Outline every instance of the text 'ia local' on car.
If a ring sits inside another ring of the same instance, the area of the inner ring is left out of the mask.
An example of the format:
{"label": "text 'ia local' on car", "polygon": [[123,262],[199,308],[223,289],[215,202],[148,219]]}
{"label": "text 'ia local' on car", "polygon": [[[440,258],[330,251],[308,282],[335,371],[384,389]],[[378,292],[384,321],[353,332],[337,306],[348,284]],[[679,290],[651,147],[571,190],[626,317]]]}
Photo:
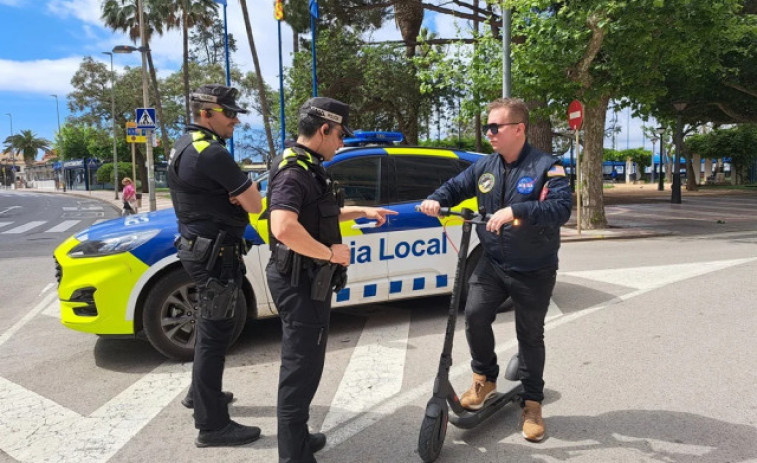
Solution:
{"label": "text 'ia local' on car", "polygon": [[[333,308],[451,293],[455,277],[456,247],[461,235],[461,220],[454,218],[432,218],[415,211],[415,207],[440,185],[482,157],[478,154],[445,149],[392,146],[364,146],[341,150],[325,167],[344,192],[345,205],[382,206],[399,212],[378,229],[364,218],[341,223],[343,242],[352,249],[347,286],[333,296]],[[177,259],[173,243],[178,234],[173,208],[129,216],[97,224],[67,239],[55,251],[62,324],[69,328],[103,336],[130,337],[142,335],[163,355],[178,360],[192,359],[198,299],[195,287]],[[267,285],[264,270],[270,256],[267,221],[253,214],[243,237],[253,246],[245,257],[247,273],[235,313],[236,326],[234,337],[235,342],[247,320],[277,316]],[[467,279],[481,254],[475,235],[471,244]],[[461,204],[476,211],[475,198]],[[263,175],[261,185],[267,184]]]}

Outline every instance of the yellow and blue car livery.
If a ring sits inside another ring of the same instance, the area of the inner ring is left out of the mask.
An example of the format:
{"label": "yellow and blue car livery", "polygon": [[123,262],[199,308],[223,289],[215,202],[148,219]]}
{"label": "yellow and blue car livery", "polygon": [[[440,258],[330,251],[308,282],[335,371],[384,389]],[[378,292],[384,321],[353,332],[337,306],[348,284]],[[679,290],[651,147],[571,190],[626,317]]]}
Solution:
{"label": "yellow and blue car livery", "polygon": [[[351,264],[348,271],[348,285],[333,296],[333,306],[338,307],[449,293],[454,283],[457,249],[461,235],[460,218],[433,218],[415,211],[416,206],[447,179],[483,157],[479,154],[441,149],[401,147],[361,147],[342,151],[325,166],[345,192],[345,204],[384,206],[397,211],[399,215],[389,216],[385,226],[376,228],[365,218],[341,223],[343,242],[351,248]],[[100,335],[134,336],[144,330],[142,315],[148,300],[165,300],[168,308],[171,299],[187,296],[179,289],[173,294],[161,284],[169,275],[183,273],[173,244],[178,232],[173,208],[129,216],[97,224],[65,240],[54,252],[57,267],[62,323],[68,328]],[[245,258],[247,277],[244,287],[249,318],[264,318],[278,315],[266,284],[264,269],[270,257],[267,222],[258,215],[252,215],[244,237],[252,246]],[[406,185],[409,172],[397,170],[406,165],[429,166],[427,191],[419,188],[415,181],[420,175],[412,172],[413,185]],[[435,179],[430,171],[437,161],[447,168]],[[373,176],[360,168],[366,161],[378,167]],[[460,204],[475,210],[475,198]],[[474,255],[478,239],[474,237],[470,249]],[[370,185],[373,196],[366,199],[366,185]],[[186,275],[187,288],[192,283]],[[185,316],[195,316],[189,310]]]}

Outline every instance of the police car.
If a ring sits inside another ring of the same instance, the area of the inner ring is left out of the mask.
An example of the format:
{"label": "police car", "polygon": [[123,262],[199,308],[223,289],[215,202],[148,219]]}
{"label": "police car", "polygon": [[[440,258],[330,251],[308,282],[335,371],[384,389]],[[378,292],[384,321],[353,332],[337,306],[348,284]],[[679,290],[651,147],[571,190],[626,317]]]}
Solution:
{"label": "police car", "polygon": [[[441,184],[481,158],[480,154],[444,149],[385,145],[346,148],[325,166],[344,192],[345,205],[383,206],[398,211],[381,227],[377,228],[366,218],[341,223],[343,242],[351,248],[351,263],[348,273],[348,285],[333,296],[333,307],[351,306],[409,298],[450,293],[454,282],[457,248],[461,235],[460,218],[432,218],[415,211],[415,207]],[[66,327],[103,336],[144,336],[160,352],[171,359],[187,360],[193,357],[197,295],[194,285],[181,267],[173,244],[178,232],[173,208],[129,216],[97,224],[67,239],[55,251],[61,319]],[[270,257],[267,221],[252,214],[244,237],[252,246],[245,258],[247,275],[235,314],[236,324],[234,340],[238,338],[247,320],[277,316],[277,312],[267,287],[264,269]],[[481,253],[474,234],[469,260],[469,275]],[[460,204],[475,210],[475,198]]]}

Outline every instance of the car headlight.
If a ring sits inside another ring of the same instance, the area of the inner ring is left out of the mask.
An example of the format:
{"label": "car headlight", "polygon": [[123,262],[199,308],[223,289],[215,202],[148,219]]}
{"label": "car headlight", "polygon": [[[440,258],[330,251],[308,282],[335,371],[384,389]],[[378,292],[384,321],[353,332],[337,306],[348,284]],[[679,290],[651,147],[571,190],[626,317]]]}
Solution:
{"label": "car headlight", "polygon": [[72,258],[97,257],[111,255],[130,251],[138,247],[156,236],[161,231],[156,229],[130,233],[90,240],[85,234],[81,237],[83,240],[68,252],[68,256]]}

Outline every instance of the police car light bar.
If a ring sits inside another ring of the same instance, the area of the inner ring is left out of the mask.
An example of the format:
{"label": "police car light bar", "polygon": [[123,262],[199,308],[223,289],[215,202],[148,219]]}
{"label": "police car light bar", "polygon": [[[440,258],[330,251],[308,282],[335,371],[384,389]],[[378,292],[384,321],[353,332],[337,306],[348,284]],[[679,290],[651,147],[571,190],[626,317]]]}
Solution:
{"label": "police car light bar", "polygon": [[356,130],[353,137],[344,138],[344,146],[363,146],[368,144],[391,145],[404,141],[404,135],[400,132],[372,131],[366,131]]}

